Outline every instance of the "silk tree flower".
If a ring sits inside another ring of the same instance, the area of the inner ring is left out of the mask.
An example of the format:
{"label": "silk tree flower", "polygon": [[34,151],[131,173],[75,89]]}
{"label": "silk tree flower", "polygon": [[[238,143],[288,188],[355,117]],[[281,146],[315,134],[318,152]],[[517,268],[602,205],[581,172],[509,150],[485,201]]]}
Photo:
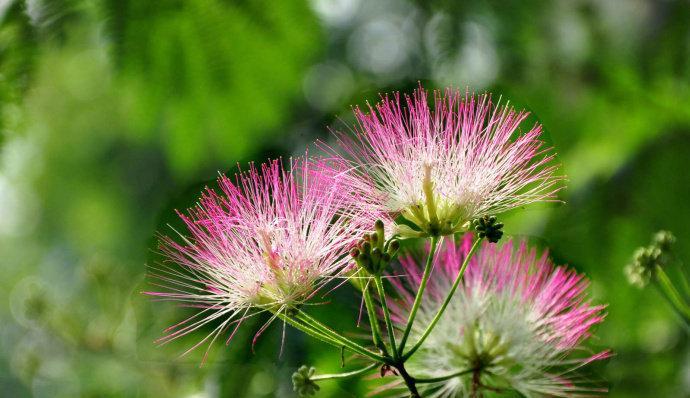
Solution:
{"label": "silk tree flower", "polygon": [[[164,235],[160,242],[160,250],[167,260],[151,268],[150,281],[162,290],[145,292],[162,300],[174,301],[199,309],[196,314],[167,330],[167,334],[158,341],[164,344],[213,322],[218,324],[209,335],[193,347],[188,352],[210,339],[209,348],[219,335],[232,329],[227,344],[244,319],[263,311],[274,313],[271,320],[310,299],[330,281],[342,275],[349,266],[347,252],[370,226],[366,217],[359,217],[342,204],[343,197],[337,194],[338,185],[326,185],[310,179],[309,161],[292,161],[292,171],[285,171],[277,160],[261,166],[261,172],[253,164],[248,171],[238,174],[234,181],[223,175],[218,180],[222,195],[207,188],[196,205],[185,214],[179,213],[189,231],[189,237],[179,233],[178,240]],[[270,321],[260,329],[255,338],[262,333]]]}
{"label": "silk tree flower", "polygon": [[529,113],[493,103],[490,94],[472,95],[449,89],[443,94],[434,91],[434,104],[428,104],[426,91],[420,87],[410,96],[386,96],[375,106],[369,105],[367,113],[355,107],[356,125],[352,126],[353,135],[336,132],[337,146],[321,144],[337,167],[330,171],[347,181],[349,196],[368,211],[390,214],[392,218],[401,215],[415,226],[399,225],[402,236],[434,236],[454,234],[465,230],[468,222],[484,215],[493,215],[538,201],[553,201],[563,178],[555,174],[557,166],[552,164],[554,156],[541,139],[541,126],[536,124],[524,134],[519,127]]}
{"label": "silk tree flower", "polygon": [[[482,391],[514,390],[527,397],[579,397],[596,395],[606,391],[593,386],[577,374],[577,369],[593,361],[605,358],[609,355],[607,351],[595,354],[587,353],[581,344],[590,334],[590,328],[604,320],[603,306],[591,305],[586,297],[587,279],[574,271],[552,265],[546,254],[539,256],[522,242],[516,249],[511,241],[501,246],[485,243],[469,262],[464,278],[444,314],[423,345],[410,359],[408,370],[416,378],[429,379],[458,374],[446,380],[420,385],[429,397],[452,397],[481,396]],[[435,260],[435,266],[414,326],[410,340],[417,340],[436,313],[471,246],[472,238],[469,233],[460,245],[446,243]],[[402,268],[408,276],[409,286],[397,278],[390,279],[401,298],[392,309],[396,322],[403,323],[414,299],[413,290],[421,282],[420,267],[411,256],[401,258]]]}

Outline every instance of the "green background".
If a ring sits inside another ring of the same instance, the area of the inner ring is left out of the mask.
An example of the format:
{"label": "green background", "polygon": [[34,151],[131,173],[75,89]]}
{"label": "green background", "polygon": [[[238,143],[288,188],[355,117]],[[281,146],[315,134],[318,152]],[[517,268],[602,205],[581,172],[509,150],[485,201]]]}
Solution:
{"label": "green background", "polygon": [[[274,1],[170,0],[146,1],[9,0],[0,3],[0,391],[6,397],[248,397],[291,396],[290,374],[303,362],[326,372],[338,371],[339,353],[288,329],[281,356],[281,325],[275,324],[251,350],[251,337],[262,320],[246,325],[228,348],[221,342],[213,346],[209,363],[199,368],[202,351],[175,358],[204,332],[159,349],[152,343],[166,325],[183,316],[183,310],[167,303],[152,303],[140,294],[155,232],[175,223],[173,209],[189,207],[200,190],[221,172],[234,172],[237,163],[298,154],[317,138],[328,138],[328,126],[351,120],[350,105],[376,99],[380,92],[414,89],[420,80],[427,88],[459,87],[492,92],[531,112],[544,126],[569,179],[563,205],[532,206],[504,217],[507,234],[527,237],[549,247],[556,262],[570,264],[591,277],[594,301],[609,304],[607,320],[597,329],[593,347],[611,347],[616,356],[591,370],[610,384],[611,397],[690,397],[690,359],[687,334],[654,289],[638,290],[628,285],[622,271],[635,248],[648,242],[652,232],[665,227],[678,236],[677,255],[690,260],[690,5],[687,1],[597,0],[459,2],[455,1],[351,0]],[[359,301],[350,289],[340,289],[329,298],[335,303],[313,309],[335,327],[354,331]],[[322,398],[363,395],[363,382],[323,383]]]}

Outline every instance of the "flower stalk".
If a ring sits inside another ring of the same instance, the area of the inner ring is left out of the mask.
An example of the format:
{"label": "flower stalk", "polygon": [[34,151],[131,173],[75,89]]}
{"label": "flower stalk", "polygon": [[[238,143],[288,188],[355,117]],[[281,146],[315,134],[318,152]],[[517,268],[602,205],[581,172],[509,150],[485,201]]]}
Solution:
{"label": "flower stalk", "polygon": [[324,335],[338,343],[338,347],[345,347],[356,353],[378,362],[387,363],[391,361],[386,357],[378,354],[370,350],[351,340],[323,324],[303,311],[298,309],[294,316],[295,319],[301,322],[301,325],[320,334]]}
{"label": "flower stalk", "polygon": [[683,321],[686,326],[690,327],[690,305],[687,300],[680,294],[667,274],[662,267],[657,266],[656,275],[654,282],[658,289],[673,309]]}
{"label": "flower stalk", "polygon": [[444,312],[454,295],[463,277],[469,263],[483,239],[484,238],[478,237],[474,242],[470,250],[465,258],[452,286],[438,311],[424,331],[418,341],[407,353],[403,355],[403,359],[407,359],[413,355],[422,345],[428,336],[441,318]]}
{"label": "flower stalk", "polygon": [[385,354],[388,352],[382,340],[378,319],[376,315],[376,311],[372,296],[370,290],[370,280],[367,280],[367,282],[363,284],[363,294],[369,322],[370,326],[372,330],[372,340],[375,346],[381,350]]}
{"label": "flower stalk", "polygon": [[395,334],[394,336],[393,324],[391,320],[390,311],[387,303],[385,290],[382,281],[381,276],[377,275],[373,277],[377,288],[383,311],[384,315],[384,320],[386,325],[391,351],[393,354],[393,359],[397,359],[399,355],[398,349],[396,347]]}
{"label": "flower stalk", "polygon": [[409,314],[399,349],[402,354],[406,343],[409,337],[418,309],[421,304],[424,293],[433,265],[433,260],[439,241],[439,237],[433,236],[430,243],[430,249],[424,269],[422,279],[416,293],[414,302]]}

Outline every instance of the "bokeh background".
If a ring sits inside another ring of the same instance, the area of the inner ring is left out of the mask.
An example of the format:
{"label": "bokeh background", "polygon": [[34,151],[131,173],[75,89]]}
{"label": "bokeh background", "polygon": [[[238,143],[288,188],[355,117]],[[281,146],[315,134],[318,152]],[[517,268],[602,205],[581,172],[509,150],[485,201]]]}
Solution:
{"label": "bokeh background", "polygon": [[[31,0],[0,0],[0,395],[4,397],[291,397],[290,374],[303,362],[326,372],[339,369],[339,353],[288,329],[285,347],[280,355],[281,325],[274,325],[251,351],[252,324],[229,345],[215,344],[208,363],[199,368],[203,349],[179,360],[175,357],[203,334],[158,349],[153,343],[165,324],[184,315],[171,304],[153,304],[143,297],[145,264],[152,260],[153,235],[175,221],[172,209],[190,206],[199,190],[221,172],[234,172],[237,163],[300,153],[314,138],[328,138],[327,126],[350,120],[350,105],[376,99],[381,92],[413,89],[420,81],[429,88],[457,87],[492,92],[533,113],[546,129],[569,179],[564,205],[529,208],[506,218],[507,232],[543,243],[558,262],[570,264],[591,277],[594,300],[609,303],[607,321],[598,328],[594,347],[612,347],[617,356],[593,370],[610,384],[612,397],[690,397],[690,358],[687,333],[654,289],[640,290],[627,285],[622,270],[636,247],[647,243],[652,233],[662,227],[676,232],[678,257],[690,259],[690,2],[665,0],[456,1],[353,0],[271,1],[189,0]],[[333,305],[313,309],[337,327],[352,331],[359,302],[347,287],[332,295]],[[365,393],[361,382],[323,383],[322,397],[358,396]]]}

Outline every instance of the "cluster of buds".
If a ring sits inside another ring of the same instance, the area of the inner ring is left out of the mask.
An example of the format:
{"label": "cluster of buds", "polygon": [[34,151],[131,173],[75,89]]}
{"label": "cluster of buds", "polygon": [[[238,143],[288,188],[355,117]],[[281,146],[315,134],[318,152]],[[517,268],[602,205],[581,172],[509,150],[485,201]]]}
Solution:
{"label": "cluster of buds", "polygon": [[375,232],[365,235],[355,248],[351,249],[350,254],[354,259],[359,267],[366,270],[370,274],[375,275],[379,275],[385,270],[399,250],[400,246],[399,241],[395,239],[391,239],[390,241],[386,241],[383,221],[377,220],[375,224]]}
{"label": "cluster of buds", "polygon": [[655,276],[657,267],[664,267],[670,262],[671,256],[671,248],[676,239],[672,233],[667,231],[659,231],[654,236],[650,245],[645,247],[641,247],[636,250],[634,254],[632,263],[628,264],[625,269],[626,275],[630,283],[641,288],[646,286]]}
{"label": "cluster of buds", "polygon": [[653,238],[653,244],[657,246],[662,252],[662,253],[669,254],[672,247],[676,240],[676,238],[671,232],[662,230],[656,233]]}
{"label": "cluster of buds", "polygon": [[497,221],[496,216],[484,216],[474,220],[474,227],[480,238],[486,238],[489,242],[496,243],[499,241],[503,234],[502,227],[503,229],[504,224]]}
{"label": "cluster of buds", "polygon": [[297,393],[299,397],[307,397],[315,395],[318,390],[319,392],[320,388],[311,378],[315,375],[315,367],[307,367],[306,365],[302,365],[292,376],[293,390]]}

